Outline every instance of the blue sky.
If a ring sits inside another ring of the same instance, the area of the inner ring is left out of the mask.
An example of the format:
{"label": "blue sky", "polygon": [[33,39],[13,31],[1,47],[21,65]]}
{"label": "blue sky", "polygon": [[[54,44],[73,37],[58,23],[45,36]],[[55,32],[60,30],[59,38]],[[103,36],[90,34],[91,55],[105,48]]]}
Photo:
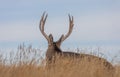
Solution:
{"label": "blue sky", "polygon": [[71,47],[75,48],[80,47],[98,46],[99,47],[108,48],[111,52],[113,48],[116,52],[120,50],[120,0],[58,0],[60,1],[54,0],[5,0],[0,0],[0,49],[15,48],[17,48],[18,45],[22,43],[31,44],[35,47],[39,48],[40,47],[42,48],[47,47],[47,43],[45,39],[41,34],[39,30],[39,24],[40,18],[43,12],[45,11],[49,14],[48,17],[45,28],[46,33],[51,33],[54,35],[54,39],[56,40],[61,36],[59,35],[64,34],[67,32],[69,23],[68,20],[68,15],[69,13],[74,16],[75,24],[73,31],[70,37],[63,43],[62,47],[66,46],[67,48]]}

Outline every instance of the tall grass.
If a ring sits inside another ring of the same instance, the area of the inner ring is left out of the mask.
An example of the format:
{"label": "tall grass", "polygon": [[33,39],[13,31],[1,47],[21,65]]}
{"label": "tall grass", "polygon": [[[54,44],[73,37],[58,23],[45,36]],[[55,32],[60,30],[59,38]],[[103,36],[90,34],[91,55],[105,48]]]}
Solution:
{"label": "tall grass", "polygon": [[74,60],[69,58],[65,58],[63,59],[58,57],[54,64],[46,65],[44,64],[46,63],[43,57],[41,57],[41,51],[37,49],[32,48],[32,46],[26,47],[22,45],[22,46],[20,45],[16,53],[10,53],[10,54],[9,58],[5,57],[4,56],[3,58],[1,53],[0,60],[0,77],[112,77],[112,74],[114,74],[114,77],[120,77],[120,66],[119,64],[114,66],[115,68],[114,70],[110,70],[106,69],[105,68],[102,63],[99,63],[95,60],[91,61],[93,62],[89,62],[85,59],[81,60],[80,59]]}

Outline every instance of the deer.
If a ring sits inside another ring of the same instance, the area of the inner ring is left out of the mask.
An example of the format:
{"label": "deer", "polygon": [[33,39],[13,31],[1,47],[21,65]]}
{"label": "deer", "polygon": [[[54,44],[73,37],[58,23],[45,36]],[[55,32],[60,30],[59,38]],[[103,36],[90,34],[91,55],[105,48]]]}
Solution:
{"label": "deer", "polygon": [[73,15],[72,17],[69,13],[68,15],[69,19],[69,29],[67,33],[67,34],[64,35],[63,33],[60,38],[56,41],[54,41],[53,36],[52,34],[47,35],[44,30],[45,25],[47,17],[48,17],[48,14],[45,13],[45,11],[41,17],[41,18],[39,26],[40,31],[42,34],[46,39],[48,43],[48,46],[46,54],[46,58],[49,64],[50,62],[51,64],[52,59],[56,57],[54,56],[58,56],[57,55],[65,57],[78,58],[83,59],[81,58],[87,57],[87,59],[92,60],[92,59],[96,59],[101,62],[104,62],[105,67],[107,67],[109,69],[113,69],[114,68],[112,64],[105,59],[103,58],[88,54],[84,54],[72,52],[68,52],[67,50],[67,52],[63,51],[62,52],[61,45],[63,42],[64,41],[70,36],[73,30],[74,24],[74,20]]}

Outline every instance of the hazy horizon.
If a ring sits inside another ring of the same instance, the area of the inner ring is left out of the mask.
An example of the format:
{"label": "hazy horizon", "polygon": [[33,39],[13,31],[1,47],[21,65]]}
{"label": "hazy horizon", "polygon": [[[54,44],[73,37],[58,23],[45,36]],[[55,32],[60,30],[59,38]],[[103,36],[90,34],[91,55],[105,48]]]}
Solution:
{"label": "hazy horizon", "polygon": [[73,31],[70,37],[62,44],[62,48],[65,49],[69,48],[73,49],[78,48],[101,47],[105,49],[107,49],[108,53],[115,54],[117,54],[120,50],[120,1],[118,0],[68,0],[64,1],[62,0],[58,1],[52,0],[51,1],[47,0],[22,0],[18,1],[14,0],[3,0],[5,1],[0,1],[0,50],[5,49],[12,49],[16,48],[17,50],[18,45],[24,43],[28,45],[30,44],[34,46],[32,47],[39,48],[47,49],[47,42],[40,32],[39,29],[39,23],[41,16],[45,10],[47,14],[48,12],[48,17],[45,28],[46,33],[48,34],[52,33],[56,41],[61,35],[66,33],[68,30],[69,23],[68,18],[68,14],[71,14],[74,18],[74,26]]}

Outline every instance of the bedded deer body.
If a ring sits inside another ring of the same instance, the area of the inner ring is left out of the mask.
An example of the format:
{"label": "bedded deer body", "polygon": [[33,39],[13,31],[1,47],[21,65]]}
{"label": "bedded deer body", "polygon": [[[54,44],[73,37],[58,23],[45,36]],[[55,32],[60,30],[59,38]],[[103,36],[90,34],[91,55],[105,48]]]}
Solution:
{"label": "bedded deer body", "polygon": [[107,67],[109,69],[113,69],[114,68],[111,63],[109,63],[106,59],[102,58],[92,55],[87,54],[83,54],[71,52],[66,52],[62,51],[60,47],[63,41],[68,38],[71,33],[73,29],[74,24],[73,23],[74,19],[73,21],[73,16],[68,15],[69,17],[69,30],[67,34],[65,35],[61,35],[61,37],[55,42],[53,38],[53,35],[51,34],[47,35],[44,31],[44,28],[46,20],[48,15],[44,13],[42,16],[42,18],[41,18],[39,27],[41,32],[48,42],[48,48],[46,54],[46,58],[49,64],[51,62],[54,57],[55,59],[55,56],[60,55],[58,56],[73,58],[73,57],[76,58],[82,59],[86,57],[87,57],[88,61],[93,60],[91,59],[95,59],[99,61],[99,62],[103,62],[105,67]]}

